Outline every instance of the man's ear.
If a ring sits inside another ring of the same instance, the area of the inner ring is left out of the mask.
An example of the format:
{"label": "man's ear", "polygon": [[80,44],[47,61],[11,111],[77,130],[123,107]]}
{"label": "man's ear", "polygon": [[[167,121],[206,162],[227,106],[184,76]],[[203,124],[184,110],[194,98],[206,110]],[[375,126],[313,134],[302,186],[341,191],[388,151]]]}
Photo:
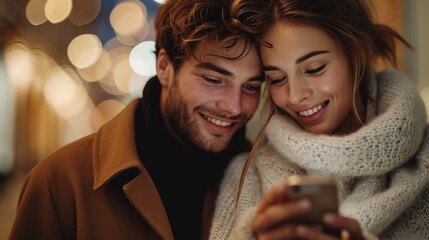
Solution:
{"label": "man's ear", "polygon": [[158,54],[157,59],[156,65],[157,75],[160,82],[162,86],[166,87],[169,83],[171,71],[175,71],[169,57],[165,50],[166,49],[161,49]]}

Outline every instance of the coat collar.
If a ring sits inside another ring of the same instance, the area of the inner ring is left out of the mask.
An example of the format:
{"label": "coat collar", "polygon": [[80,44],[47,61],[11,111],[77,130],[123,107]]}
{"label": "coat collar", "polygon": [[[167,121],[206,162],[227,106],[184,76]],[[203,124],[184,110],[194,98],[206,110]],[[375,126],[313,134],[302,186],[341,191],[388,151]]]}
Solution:
{"label": "coat collar", "polygon": [[137,168],[142,171],[143,166],[138,157],[135,144],[134,121],[134,114],[138,105],[139,99],[131,101],[125,109],[99,129],[95,135],[93,154],[94,174],[94,183],[93,188],[96,190],[105,184],[116,175],[125,170],[131,168]]}
{"label": "coat collar", "polygon": [[122,172],[132,168],[136,169],[140,172],[136,176],[123,186],[123,191],[131,203],[140,214],[155,231],[164,239],[174,239],[169,222],[159,194],[149,174],[138,157],[135,140],[135,111],[139,111],[138,106],[139,98],[130,102],[125,109],[98,130],[95,135],[93,151],[93,162],[94,180],[93,189],[96,190],[101,188]]}

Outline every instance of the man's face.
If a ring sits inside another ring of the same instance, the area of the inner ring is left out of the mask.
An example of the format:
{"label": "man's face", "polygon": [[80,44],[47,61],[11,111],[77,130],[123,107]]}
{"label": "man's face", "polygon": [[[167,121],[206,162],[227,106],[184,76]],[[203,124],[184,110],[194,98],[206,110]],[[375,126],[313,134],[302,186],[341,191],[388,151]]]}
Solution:
{"label": "man's face", "polygon": [[245,57],[237,60],[229,60],[225,58],[208,54],[227,56],[236,56],[243,43],[236,47],[228,50],[212,44],[205,47],[200,63],[194,59],[185,60],[179,70],[175,72],[170,62],[166,72],[168,83],[160,79],[162,85],[161,108],[167,128],[181,141],[185,143],[190,143],[200,148],[208,151],[217,152],[224,150],[230,142],[233,136],[252,116],[257,108],[259,102],[261,85],[264,79],[261,69],[261,64],[254,47]]}

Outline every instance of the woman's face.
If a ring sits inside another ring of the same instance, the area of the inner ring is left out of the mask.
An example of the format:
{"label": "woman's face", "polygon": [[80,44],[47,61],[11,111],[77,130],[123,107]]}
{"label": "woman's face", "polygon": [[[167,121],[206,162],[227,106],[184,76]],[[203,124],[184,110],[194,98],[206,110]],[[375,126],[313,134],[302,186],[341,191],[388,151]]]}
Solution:
{"label": "woman's face", "polygon": [[347,58],[341,46],[326,33],[318,28],[301,23],[283,22],[277,22],[264,36],[265,41],[272,44],[273,48],[262,47],[261,51],[263,63],[263,67],[267,80],[270,85],[270,92],[273,102],[291,116],[308,132],[320,134],[332,134],[337,131],[348,131],[344,128],[352,128],[349,124],[353,115],[353,106],[352,99],[353,83]]}

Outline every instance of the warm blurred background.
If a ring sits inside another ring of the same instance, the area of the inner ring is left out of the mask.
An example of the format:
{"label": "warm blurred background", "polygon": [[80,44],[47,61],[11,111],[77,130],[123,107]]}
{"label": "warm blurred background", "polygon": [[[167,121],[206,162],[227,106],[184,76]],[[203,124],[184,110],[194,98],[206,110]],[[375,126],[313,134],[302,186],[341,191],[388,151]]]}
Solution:
{"label": "warm blurred background", "polygon": [[[23,178],[30,169],[50,153],[69,142],[93,132],[125,106],[131,99],[141,96],[142,89],[147,79],[155,74],[154,41],[153,21],[158,6],[164,2],[161,0],[0,0],[0,239],[7,239],[14,216],[16,203]],[[377,20],[391,26],[397,30],[415,47],[415,51],[398,48],[400,59],[400,70],[415,83],[426,103],[429,107],[429,15],[429,0],[373,0],[378,13]],[[258,128],[258,116],[254,116],[248,133],[252,139]]]}

